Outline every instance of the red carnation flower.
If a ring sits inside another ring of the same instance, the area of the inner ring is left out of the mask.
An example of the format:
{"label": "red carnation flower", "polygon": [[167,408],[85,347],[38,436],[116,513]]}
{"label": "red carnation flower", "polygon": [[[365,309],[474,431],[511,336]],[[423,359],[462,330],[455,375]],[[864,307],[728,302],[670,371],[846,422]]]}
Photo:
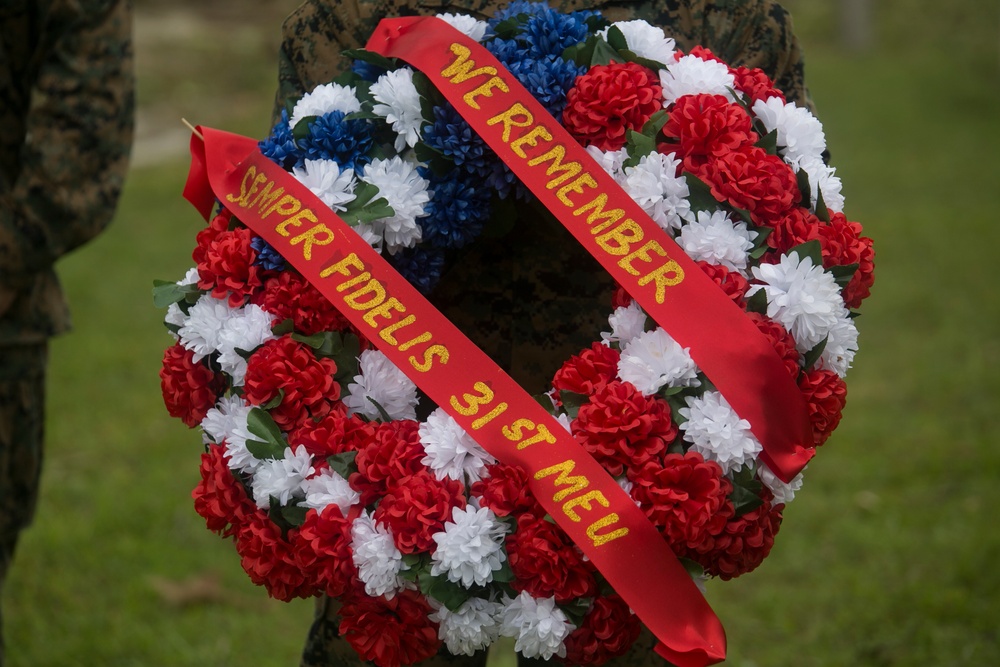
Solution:
{"label": "red carnation flower", "polygon": [[453,479],[438,480],[430,471],[424,470],[402,478],[391,485],[375,511],[373,518],[391,529],[396,547],[404,554],[432,551],[436,545],[431,535],[444,529],[444,523],[451,520],[453,507],[464,508],[466,504],[463,483]]}
{"label": "red carnation flower", "polygon": [[685,454],[669,454],[664,457],[662,464],[650,463],[628,476],[633,483],[631,496],[640,503],[640,507],[654,525],[660,529],[676,553],[681,554],[690,549],[696,549],[720,532],[735,511],[728,497],[732,490],[731,482],[724,476],[721,467],[713,461],[705,461],[699,453],[689,452]]}
{"label": "red carnation flower", "polygon": [[723,580],[729,580],[751,571],[760,565],[769,553],[781,523],[783,505],[772,506],[773,494],[765,487],[762,492],[763,505],[736,517],[730,518],[721,532],[713,535],[698,548],[679,555],[689,558],[697,562],[704,567],[707,574],[718,577]]}
{"label": "red carnation flower", "polygon": [[516,531],[506,537],[506,546],[510,565],[516,579],[511,584],[518,592],[525,591],[537,598],[555,597],[557,602],[564,603],[583,597],[591,597],[597,594],[597,585],[589,564],[583,560],[581,553],[557,526],[547,520],[528,514],[522,514],[518,519]]}
{"label": "red carnation flower", "polygon": [[744,297],[749,288],[749,282],[738,272],[729,270],[724,266],[711,264],[705,261],[696,261],[699,266],[726,294],[732,301],[742,308],[745,304]]}
{"label": "red carnation flower", "polygon": [[682,96],[671,109],[670,116],[662,131],[671,141],[659,147],[660,152],[667,153],[674,152],[679,159],[683,160],[685,169],[695,172],[711,157],[719,157],[746,145],[752,145],[759,137],[752,129],[752,118],[741,105],[729,102],[723,95],[700,94]]}
{"label": "red carnation flower", "polygon": [[425,454],[419,439],[419,423],[411,420],[397,420],[392,422],[378,423],[371,437],[359,445],[355,464],[358,472],[351,474],[349,481],[352,487],[361,494],[361,504],[369,505],[383,495],[392,483],[410,475],[427,470],[421,461]]}
{"label": "red carnation flower", "polygon": [[617,367],[620,356],[619,351],[595,341],[589,349],[583,351],[567,360],[553,377],[552,385],[556,391],[552,398],[560,405],[559,391],[569,391],[585,396],[590,396],[602,389],[617,377]]}
{"label": "red carnation flower", "polygon": [[691,55],[707,61],[713,61],[725,63],[709,49],[700,45],[696,45],[686,54],[680,50],[675,51],[675,60],[679,60],[686,55]]}
{"label": "red carnation flower", "polygon": [[192,428],[200,424],[226,388],[227,382],[224,376],[211,370],[204,359],[198,362],[193,361],[193,352],[184,348],[178,343],[166,349],[159,374],[161,381],[161,391],[165,405],[170,416],[181,419],[184,424]]}
{"label": "red carnation flower", "polygon": [[474,483],[471,488],[471,494],[480,500],[481,506],[487,507],[498,516],[518,515],[524,513],[529,513],[541,517],[546,513],[529,489],[529,479],[522,467],[499,463],[487,466],[488,477]]}
{"label": "red carnation flower", "polygon": [[798,384],[807,402],[813,429],[815,446],[822,445],[839,424],[842,416],[842,411],[846,404],[847,387],[843,379],[830,370],[811,370],[802,374]]}
{"label": "red carnation flower", "polygon": [[201,455],[200,473],[202,478],[192,492],[195,510],[206,522],[208,529],[219,534],[223,537],[229,537],[237,533],[248,521],[250,516],[258,512],[256,505],[248,496],[245,488],[229,467],[225,455],[225,446],[209,444],[206,452]]}
{"label": "red carnation flower", "polygon": [[379,667],[397,667],[414,664],[434,656],[441,646],[436,625],[427,618],[432,610],[424,597],[418,592],[404,589],[390,600],[383,597],[373,598],[361,593],[349,596],[341,607],[339,632],[363,660],[371,661]]}
{"label": "red carnation flower", "polygon": [[327,506],[321,514],[314,509],[308,511],[304,522],[297,532],[294,544],[294,552],[297,565],[308,580],[316,582],[320,590],[332,597],[340,597],[348,590],[356,574],[352,559],[350,521],[344,518],[339,508],[335,506]]}
{"label": "red carnation flower", "polygon": [[251,405],[263,405],[282,395],[280,404],[270,410],[270,415],[282,430],[291,430],[303,424],[309,419],[319,419],[329,413],[340,395],[340,385],[333,380],[337,369],[336,364],[329,358],[317,358],[309,347],[294,340],[288,335],[267,342],[250,356],[245,377],[245,398]]}
{"label": "red carnation flower", "polygon": [[[329,331],[350,331],[359,334],[343,315],[321,294],[315,286],[293,270],[285,270],[267,279],[262,292],[255,298],[255,302],[277,318],[278,323],[291,318],[296,332],[306,335]],[[364,344],[368,342],[359,335]]]}
{"label": "red carnation flower", "polygon": [[625,145],[627,130],[640,130],[653,114],[662,107],[662,90],[657,75],[651,70],[634,63],[612,63],[607,65],[595,65],[585,74],[577,78],[573,87],[568,93],[562,120],[566,130],[584,146],[594,145],[604,151],[616,150]]}
{"label": "red carnation flower", "polygon": [[784,94],[778,89],[764,71],[758,68],[748,68],[744,66],[730,68],[730,72],[734,77],[737,89],[746,94],[750,99],[751,107],[757,100],[765,100],[771,97],[779,97],[784,103],[786,100]]}
{"label": "red carnation flower", "polygon": [[309,420],[289,433],[288,442],[294,448],[299,445],[305,446],[310,455],[319,459],[324,459],[329,456],[355,450],[370,440],[376,431],[377,424],[364,421],[356,415],[348,416],[342,404],[336,403],[330,413],[317,422]]}
{"label": "red carnation flower", "polygon": [[565,639],[566,656],[562,661],[569,665],[577,665],[581,667],[596,667],[605,663],[611,659],[625,655],[638,638],[641,631],[641,623],[621,597],[614,595],[596,598],[583,620],[582,624]]}
{"label": "red carnation flower", "polygon": [[800,207],[795,207],[779,218],[767,223],[773,229],[764,242],[775,252],[769,252],[764,261],[771,263],[776,263],[780,260],[780,256],[792,248],[803,243],[819,238],[822,223],[819,218],[804,208]]}
{"label": "red carnation flower", "polygon": [[219,238],[221,234],[227,231],[232,220],[232,213],[227,209],[223,209],[220,213],[211,219],[208,226],[200,231],[196,236],[196,246],[192,254],[192,258],[197,266],[205,261],[207,250],[212,243]]}
{"label": "red carnation flower", "polygon": [[792,378],[798,378],[801,368],[799,364],[800,355],[796,348],[794,339],[781,324],[772,320],[761,314],[752,312],[746,314],[764,335],[768,338]]}
{"label": "red carnation flower", "polygon": [[622,307],[628,307],[634,300],[624,287],[616,283],[616,286],[612,296],[612,308],[616,309]]}
{"label": "red carnation flower", "polygon": [[296,563],[294,550],[290,540],[295,541],[295,530],[289,531],[289,540],[283,538],[280,529],[263,512],[255,512],[236,535],[236,549],[241,558],[242,567],[254,583],[265,587],[271,597],[286,602],[296,598],[308,598],[318,593],[316,584],[308,580]]}
{"label": "red carnation flower", "polygon": [[800,196],[796,178],[791,168],[778,156],[769,154],[763,149],[755,146],[745,145],[736,150],[710,160],[697,174],[711,186],[712,194],[721,201],[726,201],[735,207],[748,210],[755,224],[768,224],[786,214],[798,203]]}
{"label": "red carnation flower", "polygon": [[643,396],[632,384],[615,380],[595,393],[589,402],[581,406],[577,417],[572,424],[573,434],[589,453],[613,475],[620,475],[626,467],[638,467],[663,455],[672,441],[677,437],[678,429],[672,420],[669,405],[659,398]]}
{"label": "red carnation flower", "polygon": [[854,264],[860,265],[843,291],[843,297],[848,308],[858,308],[862,301],[869,296],[874,280],[874,251],[872,239],[861,235],[862,227],[859,223],[850,221],[841,213],[833,213],[830,224],[819,227],[819,234],[822,250],[824,268]]}
{"label": "red carnation flower", "polygon": [[250,246],[254,235],[249,229],[242,227],[219,233],[204,249],[197,266],[199,275],[198,288],[210,291],[212,296],[219,299],[228,298],[229,306],[236,307],[242,305],[248,296],[253,295],[262,285],[262,269],[254,263],[258,253]]}

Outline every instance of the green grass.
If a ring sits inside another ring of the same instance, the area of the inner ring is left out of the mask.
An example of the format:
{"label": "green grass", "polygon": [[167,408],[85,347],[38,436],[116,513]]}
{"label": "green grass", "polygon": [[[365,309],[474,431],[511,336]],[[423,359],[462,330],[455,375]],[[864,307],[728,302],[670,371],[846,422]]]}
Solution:
{"label": "green grass", "polygon": [[[1000,230],[996,219],[1000,206],[1000,81],[996,7],[986,12],[980,3],[878,2],[877,50],[854,56],[838,52],[829,2],[789,1],[808,55],[808,77],[847,196],[847,211],[876,240],[877,280],[860,322],[862,349],[848,378],[849,400],[843,423],[808,471],[805,488],[790,506],[772,555],[756,572],[733,582],[711,582],[708,596],[730,635],[730,664],[740,666],[974,666],[1000,664],[1000,542],[992,510],[1000,504],[1000,430],[996,416],[1000,387],[1000,304],[992,283]],[[115,224],[95,242],[65,260],[60,268],[74,310],[76,330],[52,344],[47,458],[38,518],[24,537],[3,598],[10,667],[116,665],[294,665],[310,618],[310,602],[276,603],[245,579],[231,545],[206,532],[188,497],[197,477],[199,438],[166,415],[159,395],[158,364],[168,340],[150,298],[151,279],[180,277],[187,268],[198,216],[179,196],[187,165],[177,161],[132,172]],[[149,103],[188,100],[196,120],[246,132],[260,131],[269,106],[270,60],[254,55],[255,76],[218,60],[210,70],[178,77],[209,91],[237,85],[250,89],[230,124],[208,97],[180,95],[159,61],[149,64],[144,92]],[[203,581],[185,596],[183,583]]]}

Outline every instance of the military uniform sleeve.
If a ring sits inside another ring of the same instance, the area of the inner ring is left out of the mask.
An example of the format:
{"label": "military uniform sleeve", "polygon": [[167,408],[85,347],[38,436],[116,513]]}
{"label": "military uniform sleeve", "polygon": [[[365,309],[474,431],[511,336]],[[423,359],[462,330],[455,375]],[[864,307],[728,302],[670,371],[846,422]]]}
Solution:
{"label": "military uniform sleeve", "polygon": [[38,66],[18,173],[9,190],[0,193],[0,284],[15,285],[31,279],[31,275],[49,267],[61,256],[97,235],[110,222],[125,175],[133,130],[134,90],[131,32],[131,10],[126,0],[66,3],[48,19],[53,22],[54,40]]}

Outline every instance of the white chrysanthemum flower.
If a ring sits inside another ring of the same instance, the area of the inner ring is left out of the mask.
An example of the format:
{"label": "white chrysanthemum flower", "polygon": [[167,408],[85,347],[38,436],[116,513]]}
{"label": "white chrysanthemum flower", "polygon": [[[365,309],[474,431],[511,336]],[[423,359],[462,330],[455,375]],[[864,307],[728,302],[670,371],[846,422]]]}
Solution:
{"label": "white chrysanthemum flower", "polygon": [[725,474],[742,469],[746,463],[754,460],[762,447],[750,430],[750,423],[735,412],[720,392],[710,391],[699,397],[689,397],[685,399],[687,407],[680,408],[679,414],[688,420],[678,427],[684,432],[683,439],[692,444],[691,450],[701,454],[707,460],[712,460],[719,464]]}
{"label": "white chrysanthemum flower", "polygon": [[752,107],[753,112],[769,132],[777,130],[777,141],[779,152],[787,162],[794,167],[804,158],[820,158],[826,147],[825,135],[820,121],[807,109],[790,102],[786,103],[776,96],[764,100],[757,100]]}
{"label": "white chrysanthemum flower", "polygon": [[419,139],[419,131],[423,121],[421,113],[419,94],[413,83],[413,70],[409,68],[401,68],[384,74],[370,87],[370,92],[378,104],[373,105],[373,113],[383,116],[397,134],[395,149],[398,153],[407,146],[414,147]]}
{"label": "white chrysanthemum flower", "polygon": [[362,352],[359,357],[359,373],[347,387],[348,394],[341,397],[349,415],[358,414],[373,420],[383,419],[380,410],[372,401],[377,402],[391,419],[416,419],[415,410],[418,400],[415,384],[380,351],[370,349]]}
{"label": "white chrysanthemum flower", "polygon": [[809,257],[800,260],[797,251],[786,255],[782,255],[778,264],[763,264],[752,268],[753,277],[765,284],[752,286],[747,295],[748,299],[760,289],[765,290],[768,303],[767,316],[783,325],[795,339],[797,351],[805,355],[828,335],[837,323],[845,306],[838,286],[831,274],[823,270],[822,266],[815,266]]}
{"label": "white chrysanthemum flower", "polygon": [[453,612],[433,598],[426,598],[435,611],[429,615],[429,619],[438,624],[438,636],[445,644],[450,654],[473,656],[476,651],[485,649],[498,639],[500,630],[499,618],[504,608],[503,604],[472,596]]}
{"label": "white chrysanthemum flower", "polygon": [[[626,494],[631,495],[631,491],[635,485],[625,476],[623,476],[615,479],[618,485]],[[637,500],[637,504],[639,504]]]}
{"label": "white chrysanthemum flower", "polygon": [[304,118],[312,116],[322,116],[335,111],[340,111],[347,115],[361,110],[361,105],[353,88],[334,83],[328,83],[317,86],[310,92],[305,94],[294,106],[288,125],[293,128]]}
{"label": "white chrysanthemum flower", "polygon": [[487,452],[449,415],[442,408],[437,408],[419,425],[418,432],[425,454],[421,462],[432,470],[438,479],[449,478],[464,482],[473,483],[483,478],[486,466],[495,463],[496,459]]}
{"label": "white chrysanthemum flower", "polygon": [[175,283],[179,286],[184,286],[197,285],[200,279],[200,275],[197,267],[193,267],[188,269],[183,278]]}
{"label": "white chrysanthemum flower", "polygon": [[346,517],[349,508],[358,502],[361,495],[351,487],[347,480],[331,468],[326,468],[319,474],[305,480],[301,486],[305,494],[305,499],[299,505],[315,509],[321,514],[327,506],[336,505]]}
{"label": "white chrysanthemum flower", "polygon": [[380,253],[382,249],[383,237],[375,231],[374,227],[368,223],[360,223],[351,227],[361,238],[364,241],[374,249]]}
{"label": "white chrysanthemum flower", "polygon": [[554,597],[536,599],[526,592],[522,592],[519,596],[506,602],[501,621],[501,635],[516,638],[515,650],[524,657],[548,660],[554,656],[565,657],[566,653],[565,640],[576,628],[556,605]]}
{"label": "white chrysanthemum flower", "polygon": [[700,382],[697,378],[698,368],[689,353],[689,348],[683,348],[663,329],[659,327],[651,331],[641,333],[630,341],[623,347],[618,364],[618,378],[633,384],[645,397],[654,394],[663,386],[680,387],[690,387],[699,386]]}
{"label": "white chrysanthemum flower", "polygon": [[758,462],[757,473],[762,483],[770,489],[774,496],[774,504],[786,504],[790,502],[794,499],[796,493],[801,489],[803,482],[803,476],[801,472],[794,477],[790,483],[786,483],[779,479],[770,469],[767,465],[762,462]]}
{"label": "white chrysanthemum flower", "polygon": [[597,147],[592,145],[585,149],[604,171],[614,178],[620,186],[624,181],[623,163],[629,158],[627,147],[614,151],[603,151]]}
{"label": "white chrysanthemum flower", "polygon": [[410,248],[421,240],[422,230],[415,220],[426,216],[425,205],[430,201],[429,182],[420,176],[415,165],[397,156],[385,160],[375,159],[369,164],[365,166],[361,180],[370,183],[379,189],[378,197],[384,197],[395,214],[391,217],[379,219],[372,222],[373,230],[384,237],[386,247],[391,254],[403,248]]}
{"label": "white chrysanthemum flower", "polygon": [[443,530],[431,536],[437,545],[431,556],[432,562],[431,575],[446,574],[449,581],[459,583],[466,588],[476,585],[484,585],[493,580],[493,572],[500,570],[505,559],[504,541],[507,530],[505,524],[497,520],[495,514],[487,508],[478,509],[470,507],[462,508],[454,507],[450,521],[445,521]]}
{"label": "white chrysanthemum flower", "polygon": [[[166,314],[164,318],[164,323],[170,325],[176,326],[178,329],[184,326],[187,320],[187,316],[182,310],[177,303],[173,303],[168,306]],[[179,340],[181,338],[172,331],[167,331],[175,340]]]}
{"label": "white chrysanthemum flower", "polygon": [[748,230],[745,222],[731,220],[724,211],[709,212],[700,210],[693,220],[682,228],[677,238],[677,242],[692,259],[704,261],[714,265],[720,265],[730,270],[744,273],[749,260],[749,253],[753,248],[757,232]]}
{"label": "white chrysanthemum flower", "polygon": [[834,212],[843,212],[845,199],[842,193],[842,180],[835,175],[835,168],[826,165],[821,157],[804,157],[799,160],[797,171],[804,170],[808,176],[810,188],[811,206],[814,211],[818,200],[818,194],[822,193],[824,203],[828,210]]}
{"label": "white chrysanthemum flower", "polygon": [[462,14],[445,13],[443,14],[438,14],[437,18],[441,19],[476,42],[481,42],[485,35],[489,25],[486,22],[478,20],[471,16]]}
{"label": "white chrysanthemum flower", "polygon": [[619,307],[609,316],[608,320],[611,327],[611,332],[602,332],[601,336],[605,344],[617,343],[621,346],[628,343],[645,331],[647,316],[637,302],[633,301],[627,306]]}
{"label": "white chrysanthemum flower", "polygon": [[555,420],[564,428],[567,433],[572,433],[572,419],[567,413],[561,413],[555,416]]}
{"label": "white chrysanthemum flower", "polygon": [[[621,21],[611,24],[620,29],[625,39],[628,49],[640,57],[655,61],[664,65],[673,61],[675,46],[675,39],[666,36],[663,30],[640,19],[627,21]],[[598,32],[603,39],[607,39],[608,28]]]}
{"label": "white chrysanthemum flower", "polygon": [[736,101],[729,89],[735,89],[735,79],[725,64],[712,60],[705,60],[693,55],[686,55],[674,63],[667,63],[667,69],[660,71],[660,79],[663,90],[664,106],[669,106],[682,96],[696,94],[715,94],[724,96],[731,101]]}
{"label": "white chrysanthemum flower", "polygon": [[641,158],[637,166],[624,168],[625,177],[622,186],[625,190],[661,228],[671,233],[682,225],[683,219],[690,215],[689,188],[685,179],[676,175],[679,163],[674,153],[666,154],[655,152]]}
{"label": "white chrysanthemum flower", "polygon": [[392,599],[405,585],[402,579],[398,576],[399,572],[409,568],[403,563],[401,552],[396,548],[390,529],[374,521],[370,513],[364,511],[351,525],[351,547],[353,564],[358,568],[359,578],[364,584],[366,593],[375,598],[383,595],[388,599]]}
{"label": "white chrysanthemum flower", "polygon": [[256,470],[253,477],[252,490],[257,506],[262,509],[269,508],[272,496],[283,506],[287,505],[293,497],[299,498],[304,497],[303,482],[316,471],[312,465],[312,458],[305,446],[300,445],[293,451],[291,447],[285,447],[283,459],[265,459]]}
{"label": "white chrysanthemum flower", "polygon": [[189,310],[188,316],[178,332],[181,345],[187,349],[193,351],[193,361],[198,362],[203,358],[216,352],[219,347],[219,338],[225,323],[237,310],[228,305],[228,301],[215,298],[205,293]]}
{"label": "white chrysanthemum flower", "polygon": [[220,398],[215,407],[209,410],[200,424],[207,438],[219,444],[224,443],[229,468],[244,473],[253,472],[262,462],[252,455],[247,448],[245,441],[258,439],[248,429],[248,415],[254,406],[247,404],[239,395]]}
{"label": "white chrysanthemum flower", "polygon": [[333,160],[312,160],[306,159],[302,167],[297,166],[293,168],[292,175],[328,206],[334,211],[341,212],[346,210],[346,205],[355,199],[355,178],[353,170],[343,169]]}
{"label": "white chrysanthemum flower", "polygon": [[264,343],[275,338],[271,328],[274,316],[255,304],[250,304],[235,312],[224,324],[219,337],[219,364],[222,371],[230,375],[234,386],[243,386],[248,363],[237,351],[251,352]]}
{"label": "white chrysanthemum flower", "polygon": [[858,349],[858,340],[859,332],[853,319],[849,317],[849,311],[844,307],[838,314],[837,321],[828,333],[827,342],[820,357],[818,367],[833,371],[842,378],[846,376],[848,370],[851,366],[855,355]]}

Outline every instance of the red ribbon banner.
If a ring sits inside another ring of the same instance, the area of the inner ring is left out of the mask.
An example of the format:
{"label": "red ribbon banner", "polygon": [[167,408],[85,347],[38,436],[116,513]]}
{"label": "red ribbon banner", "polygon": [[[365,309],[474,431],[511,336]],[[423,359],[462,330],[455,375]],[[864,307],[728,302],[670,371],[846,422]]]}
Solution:
{"label": "red ribbon banner", "polygon": [[812,432],[805,400],[771,344],[748,317],[618,185],[519,82],[484,47],[436,17],[408,17],[382,20],[365,48],[387,57],[399,58],[423,72],[472,127],[547,208],[628,292],[682,347],[689,348],[691,356],[742,419],[746,419],[763,448],[760,457],[780,479],[789,483],[814,454]]}
{"label": "red ribbon banner", "polygon": [[691,578],[657,530],[615,481],[552,416],[548,413],[442,315],[357,234],[296,179],[260,154],[253,140],[208,128],[199,128],[204,138],[192,137],[192,164],[184,194],[207,219],[216,199],[279,252],[438,405],[443,408],[496,459],[526,470],[535,497],[660,641],[656,651],[679,667],[703,667],[725,659],[724,629]]}

